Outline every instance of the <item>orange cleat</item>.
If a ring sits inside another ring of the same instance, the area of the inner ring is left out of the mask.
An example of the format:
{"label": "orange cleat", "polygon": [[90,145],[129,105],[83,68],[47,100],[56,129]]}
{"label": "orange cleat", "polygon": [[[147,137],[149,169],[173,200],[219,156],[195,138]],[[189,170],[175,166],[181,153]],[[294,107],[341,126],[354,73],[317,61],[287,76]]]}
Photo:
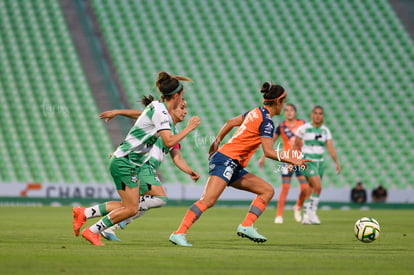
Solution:
{"label": "orange cleat", "polygon": [[73,228],[75,236],[79,236],[80,230],[82,227],[86,222],[86,217],[84,213],[85,208],[81,207],[74,207],[72,211],[73,211]]}
{"label": "orange cleat", "polygon": [[103,246],[104,244],[101,242],[100,235],[99,233],[96,234],[91,231],[89,227],[87,227],[82,233],[82,237],[88,241],[93,245],[99,246]]}

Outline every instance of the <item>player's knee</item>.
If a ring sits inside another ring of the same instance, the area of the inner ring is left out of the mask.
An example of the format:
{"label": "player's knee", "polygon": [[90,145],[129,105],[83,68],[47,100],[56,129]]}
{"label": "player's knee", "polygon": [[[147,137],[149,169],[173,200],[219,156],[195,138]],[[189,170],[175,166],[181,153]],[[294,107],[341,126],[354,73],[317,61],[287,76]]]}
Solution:
{"label": "player's knee", "polygon": [[128,212],[128,216],[130,217],[135,216],[138,212],[138,207],[133,206],[131,207],[127,207],[126,209]]}
{"label": "player's knee", "polygon": [[262,197],[269,202],[273,197],[275,193],[274,188],[272,186],[268,185],[269,186],[265,186],[262,192]]}

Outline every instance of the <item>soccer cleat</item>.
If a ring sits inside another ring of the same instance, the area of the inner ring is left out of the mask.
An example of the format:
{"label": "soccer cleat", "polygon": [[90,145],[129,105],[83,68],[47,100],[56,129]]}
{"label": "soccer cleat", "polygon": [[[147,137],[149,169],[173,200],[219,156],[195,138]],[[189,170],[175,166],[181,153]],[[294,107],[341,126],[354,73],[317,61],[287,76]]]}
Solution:
{"label": "soccer cleat", "polygon": [[253,226],[254,225],[247,227],[240,225],[239,224],[237,231],[237,235],[243,238],[245,238],[245,237],[253,241],[254,242],[260,243],[265,242],[267,241],[266,237],[263,236],[259,234]]}
{"label": "soccer cleat", "polygon": [[82,233],[82,237],[88,241],[93,245],[99,246],[103,246],[104,244],[101,242],[100,235],[99,233],[93,233],[88,226]]}
{"label": "soccer cleat", "polygon": [[123,229],[129,224],[125,221],[127,220],[125,220],[120,222],[116,225],[114,225],[114,227],[117,226],[116,229]]}
{"label": "soccer cleat", "polygon": [[[101,232],[100,231],[101,236],[110,241],[121,241],[116,235],[114,230],[118,229],[117,226],[118,225],[115,225],[111,227]],[[119,225],[118,227],[120,228]]]}
{"label": "soccer cleat", "polygon": [[73,217],[73,229],[75,236],[79,236],[80,228],[81,230],[82,226],[86,223],[86,217],[84,213],[85,209],[86,208],[80,207],[75,207],[72,209]]}
{"label": "soccer cleat", "polygon": [[294,218],[296,222],[300,222],[302,221],[301,208],[296,206],[294,206]]}
{"label": "soccer cleat", "polygon": [[303,218],[301,223],[304,225],[311,225],[312,223],[311,219],[309,214],[305,214],[304,213]]}
{"label": "soccer cleat", "polygon": [[192,244],[188,243],[186,239],[186,234],[176,234],[172,233],[169,238],[169,241],[174,244],[176,245],[185,246],[192,246]]}
{"label": "soccer cleat", "polygon": [[321,223],[319,217],[315,214],[317,213],[312,213],[310,216],[311,224],[316,225],[320,225]]}
{"label": "soccer cleat", "polygon": [[275,224],[283,224],[283,217],[281,216],[277,216],[274,221]]}

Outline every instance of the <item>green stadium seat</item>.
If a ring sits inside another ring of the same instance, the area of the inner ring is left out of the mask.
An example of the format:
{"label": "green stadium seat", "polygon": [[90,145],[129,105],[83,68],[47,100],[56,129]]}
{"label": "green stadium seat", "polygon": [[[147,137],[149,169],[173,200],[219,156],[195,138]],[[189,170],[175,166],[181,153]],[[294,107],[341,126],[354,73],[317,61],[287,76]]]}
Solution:
{"label": "green stadium seat", "polygon": [[[5,86],[5,99],[8,105],[13,107],[5,110],[12,123],[8,123],[9,127],[1,130],[10,142],[5,148],[5,155],[11,155],[11,170],[2,165],[1,181],[12,182],[30,182],[34,181],[51,183],[64,182],[70,183],[83,182],[106,182],[110,179],[104,160],[113,148],[103,125],[96,118],[97,110],[81,68],[61,11],[59,3],[42,0],[33,2],[29,1],[15,2],[2,0],[2,37],[0,47],[5,53],[0,60],[0,67],[4,68]],[[94,174],[90,174],[86,164],[67,171],[67,167],[72,167],[72,163],[76,163],[80,157],[85,158],[96,167]],[[91,153],[85,156],[81,150],[72,150],[81,144],[85,152],[91,143],[99,144],[99,148],[91,148],[101,152],[98,159],[96,154]],[[91,137],[91,139],[77,139],[76,136]],[[20,163],[26,163],[27,167],[21,168]],[[7,170],[11,173],[2,173]]]}

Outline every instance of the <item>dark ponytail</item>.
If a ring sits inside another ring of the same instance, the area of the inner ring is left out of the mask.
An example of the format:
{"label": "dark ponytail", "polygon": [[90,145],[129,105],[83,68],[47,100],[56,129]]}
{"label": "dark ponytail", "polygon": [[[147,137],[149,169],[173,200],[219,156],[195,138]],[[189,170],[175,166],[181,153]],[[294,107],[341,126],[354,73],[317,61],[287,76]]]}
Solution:
{"label": "dark ponytail", "polygon": [[151,95],[150,94],[147,98],[147,96],[143,96],[142,101],[141,99],[141,103],[145,106],[149,105],[153,100],[154,102],[154,97]]}
{"label": "dark ponytail", "polygon": [[272,105],[276,102],[272,99],[275,99],[281,96],[285,91],[285,89],[280,85],[273,85],[272,83],[268,82],[264,82],[261,87],[260,91],[263,95],[264,103],[264,105]]}
{"label": "dark ponytail", "polygon": [[169,100],[173,94],[177,93],[182,92],[183,88],[184,88],[181,82],[179,81],[186,81],[193,82],[190,78],[183,76],[171,75],[164,71],[163,71],[159,73],[155,83],[156,86],[161,93],[163,99]]}

